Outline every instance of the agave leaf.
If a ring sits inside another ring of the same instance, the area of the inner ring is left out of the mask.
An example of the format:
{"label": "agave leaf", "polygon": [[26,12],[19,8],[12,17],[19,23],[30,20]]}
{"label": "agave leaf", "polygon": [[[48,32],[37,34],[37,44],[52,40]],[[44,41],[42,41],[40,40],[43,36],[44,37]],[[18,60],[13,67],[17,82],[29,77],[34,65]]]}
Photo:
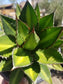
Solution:
{"label": "agave leaf", "polygon": [[62,30],[62,28],[60,27],[53,27],[51,28],[43,30],[45,31],[40,32],[39,37],[40,37],[40,41],[38,47],[38,48],[42,48],[41,49],[50,47],[57,39]]}
{"label": "agave leaf", "polygon": [[21,69],[17,68],[19,69],[16,69],[12,71],[11,70],[10,79],[9,83],[12,84],[19,84],[24,76],[23,70],[22,72]]}
{"label": "agave leaf", "polygon": [[[2,31],[3,30],[2,21],[0,19],[0,31]],[[0,16],[0,18],[1,18],[1,17]]]}
{"label": "agave leaf", "polygon": [[26,75],[28,75],[32,81],[35,81],[40,71],[40,67],[38,63],[36,62],[31,65],[25,68],[23,68],[24,71]]}
{"label": "agave leaf", "polygon": [[58,39],[54,44],[53,47],[58,48],[63,44],[63,40]]}
{"label": "agave leaf", "polygon": [[48,15],[41,18],[40,17],[39,24],[39,31],[41,31],[43,29],[48,28],[53,26],[53,21],[54,13],[52,13]]}
{"label": "agave leaf", "polygon": [[2,51],[0,51],[0,57],[5,58],[7,58],[13,55],[12,54],[13,47]]}
{"label": "agave leaf", "polygon": [[63,39],[63,31],[62,31],[59,37],[59,39]]}
{"label": "agave leaf", "polygon": [[63,59],[61,55],[57,50],[53,48],[51,48],[44,50],[40,50],[36,51],[36,55],[37,54],[39,58],[38,62],[44,64],[58,64],[63,63]]}
{"label": "agave leaf", "polygon": [[0,37],[0,51],[3,51],[12,47],[16,45],[16,44],[9,39],[8,36],[4,35]]}
{"label": "agave leaf", "polygon": [[47,66],[52,69],[58,70],[59,71],[63,71],[63,67],[59,64],[54,64],[50,65],[48,64]]}
{"label": "agave leaf", "polygon": [[16,67],[23,67],[28,66],[32,63],[33,59],[30,55],[31,55],[30,52],[25,50],[21,48],[17,48],[13,50],[13,66]]}
{"label": "agave leaf", "polygon": [[12,69],[12,60],[8,58],[7,60],[3,59],[2,60],[0,63],[0,72],[8,71]]}
{"label": "agave leaf", "polygon": [[0,31],[0,36],[1,36],[5,34],[4,31]]}
{"label": "agave leaf", "polygon": [[1,15],[1,18],[3,26],[4,31],[7,35],[11,35],[15,36],[16,34],[16,30],[15,32],[16,28],[16,21],[8,17]]}
{"label": "agave leaf", "polygon": [[30,33],[27,39],[26,40],[25,44],[23,46],[24,49],[33,50],[37,47],[38,44],[40,39],[39,38],[37,34],[35,33],[37,32],[32,33],[34,32]]}
{"label": "agave leaf", "polygon": [[40,19],[40,12],[39,7],[37,2],[35,9],[36,14],[39,22]]}
{"label": "agave leaf", "polygon": [[29,29],[28,28],[22,21],[18,21],[18,30],[17,37],[17,41],[18,45],[21,45],[26,39],[29,33]]}
{"label": "agave leaf", "polygon": [[50,84],[52,84],[52,81],[50,72],[47,66],[48,65],[45,65],[41,64],[40,67],[41,67],[40,76],[42,79],[46,81]]}
{"label": "agave leaf", "polygon": [[56,70],[63,71],[63,67],[59,64],[57,65],[53,64],[53,66],[55,69]]}
{"label": "agave leaf", "polygon": [[37,17],[34,10],[29,2],[27,1],[23,9],[22,10],[20,17],[20,19],[28,25],[31,29],[32,31],[33,27],[35,27],[37,24]]}
{"label": "agave leaf", "polygon": [[11,35],[7,35],[10,40],[16,44],[16,38],[15,37]]}
{"label": "agave leaf", "polygon": [[21,12],[21,9],[18,3],[16,6],[16,13],[18,20]]}

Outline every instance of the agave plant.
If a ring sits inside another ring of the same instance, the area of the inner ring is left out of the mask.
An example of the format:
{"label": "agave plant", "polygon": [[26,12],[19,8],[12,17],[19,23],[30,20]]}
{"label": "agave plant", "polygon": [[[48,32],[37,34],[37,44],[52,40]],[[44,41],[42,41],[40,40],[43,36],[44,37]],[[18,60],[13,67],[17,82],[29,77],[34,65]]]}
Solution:
{"label": "agave plant", "polygon": [[63,28],[61,27],[54,27],[53,21],[54,15],[54,13],[52,13],[48,15],[41,18],[40,17],[40,13],[38,4],[34,10],[33,8],[28,1],[27,1],[24,7],[21,12],[20,8],[17,8],[18,12],[16,16],[17,16],[16,20],[13,19],[5,16],[4,15],[0,15],[1,16],[1,20],[3,25],[3,28],[5,33],[0,35],[0,54],[1,58],[0,65],[0,72],[10,71],[10,76],[9,83],[12,84],[18,84],[25,75],[29,82],[29,84],[32,84],[36,79],[38,75],[40,75],[42,79],[46,81],[50,84],[52,84],[51,76],[50,72],[49,67],[54,69],[61,70],[59,71],[63,70],[63,69],[60,64],[62,64],[63,63],[63,59],[61,53],[58,52],[58,48],[63,42],[60,38],[59,35],[61,35],[62,30]]}

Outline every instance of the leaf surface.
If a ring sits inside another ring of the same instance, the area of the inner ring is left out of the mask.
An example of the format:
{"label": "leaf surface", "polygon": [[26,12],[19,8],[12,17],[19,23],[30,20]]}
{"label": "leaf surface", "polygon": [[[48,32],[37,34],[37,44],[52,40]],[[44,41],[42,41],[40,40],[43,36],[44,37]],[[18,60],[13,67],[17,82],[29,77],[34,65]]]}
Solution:
{"label": "leaf surface", "polygon": [[18,20],[21,12],[21,9],[18,3],[16,6],[16,13]]}
{"label": "leaf surface", "polygon": [[36,62],[31,65],[25,68],[23,68],[24,71],[26,75],[27,75],[34,81],[35,81],[40,71],[40,67],[38,63]]}
{"label": "leaf surface", "polygon": [[1,30],[0,32],[0,36],[4,35],[5,34],[4,31]]}
{"label": "leaf surface", "polygon": [[60,27],[53,27],[51,28],[43,30],[45,31],[40,32],[39,37],[40,37],[40,41],[38,47],[38,48],[42,48],[41,49],[50,47],[57,39],[59,35],[61,32],[62,28]]}
{"label": "leaf surface", "polygon": [[60,71],[63,71],[63,67],[59,64],[54,64],[52,65],[47,65],[49,68]]}
{"label": "leaf surface", "polygon": [[52,13],[48,15],[41,18],[40,17],[39,24],[39,31],[41,31],[43,29],[48,28],[53,26],[53,21],[54,13]]}
{"label": "leaf surface", "polygon": [[26,40],[25,44],[23,46],[24,49],[33,50],[35,49],[38,44],[40,39],[36,33],[34,32],[35,33],[30,33],[27,39]]}
{"label": "leaf surface", "polygon": [[28,28],[22,21],[18,21],[18,28],[17,39],[17,43],[20,45],[25,41],[29,33],[29,29]]}
{"label": "leaf surface", "polygon": [[52,84],[52,81],[50,72],[47,66],[48,65],[45,65],[41,64],[40,67],[41,67],[40,76],[42,79],[46,81],[50,84]]}
{"label": "leaf surface", "polygon": [[40,12],[39,7],[37,2],[35,9],[35,11],[37,16],[38,22],[40,19]]}
{"label": "leaf surface", "polygon": [[32,31],[32,28],[36,26],[37,24],[37,17],[34,10],[29,2],[27,1],[23,9],[22,10],[20,17],[21,20],[27,24],[30,28]]}
{"label": "leaf surface", "polygon": [[37,54],[39,58],[38,62],[44,64],[58,64],[63,63],[63,59],[61,55],[56,49],[50,48],[45,50],[40,50],[36,51],[36,55]]}
{"label": "leaf surface", "polygon": [[30,52],[25,50],[21,48],[17,48],[13,50],[13,63],[14,67],[22,67],[29,66],[32,62],[33,59],[32,58]]}
{"label": "leaf surface", "polygon": [[7,35],[11,35],[15,36],[16,34],[16,30],[15,32],[16,28],[16,21],[11,18],[1,15],[1,18],[3,26],[4,31]]}
{"label": "leaf surface", "polygon": [[12,54],[13,47],[2,51],[0,51],[0,57],[5,58],[7,58],[13,55]]}
{"label": "leaf surface", "polygon": [[63,40],[58,39],[54,44],[53,47],[58,48],[63,44]]}
{"label": "leaf surface", "polygon": [[0,72],[9,71],[12,69],[12,60],[10,59],[6,59],[8,60],[2,60],[0,63]]}
{"label": "leaf surface", "polygon": [[3,51],[12,47],[16,45],[16,44],[9,39],[8,36],[4,35],[0,37],[0,51]]}
{"label": "leaf surface", "polygon": [[22,72],[21,69],[17,68],[19,69],[16,69],[12,71],[11,70],[10,79],[10,84],[19,84],[24,76],[23,70]]}

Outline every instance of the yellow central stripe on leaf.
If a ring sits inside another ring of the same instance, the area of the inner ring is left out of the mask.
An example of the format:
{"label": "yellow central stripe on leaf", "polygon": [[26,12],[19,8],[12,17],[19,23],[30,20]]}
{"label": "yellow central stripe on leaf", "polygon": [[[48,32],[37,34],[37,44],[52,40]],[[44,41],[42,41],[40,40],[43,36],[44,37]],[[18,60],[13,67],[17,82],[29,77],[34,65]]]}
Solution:
{"label": "yellow central stripe on leaf", "polygon": [[49,78],[48,77],[44,71],[44,70],[41,69],[42,74],[43,74],[46,79],[46,81],[50,82],[49,81]]}
{"label": "yellow central stripe on leaf", "polygon": [[32,79],[34,79],[33,69],[32,71],[31,67],[29,71],[30,74]]}
{"label": "yellow central stripe on leaf", "polygon": [[15,45],[8,45],[0,44],[0,51],[13,47]]}
{"label": "yellow central stripe on leaf", "polygon": [[[40,53],[40,50],[36,52],[39,57],[40,55],[40,59],[37,61],[40,62],[46,63],[47,62],[47,58],[46,58],[44,53],[41,51]],[[42,60],[43,59],[45,60]]]}
{"label": "yellow central stripe on leaf", "polygon": [[54,68],[58,70],[63,71],[63,67],[62,69],[61,65],[53,65]]}
{"label": "yellow central stripe on leaf", "polygon": [[[22,63],[23,63],[23,62],[25,58],[26,57],[18,57],[17,60],[16,65],[18,65]],[[16,60],[15,59],[15,61],[16,61]]]}

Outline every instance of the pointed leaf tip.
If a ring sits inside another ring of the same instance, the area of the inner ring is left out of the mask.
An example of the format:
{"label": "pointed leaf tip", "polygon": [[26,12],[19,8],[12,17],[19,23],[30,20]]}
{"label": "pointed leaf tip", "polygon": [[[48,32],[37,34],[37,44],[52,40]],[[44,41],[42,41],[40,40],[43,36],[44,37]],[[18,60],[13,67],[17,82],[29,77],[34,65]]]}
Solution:
{"label": "pointed leaf tip", "polygon": [[16,21],[11,18],[7,17],[3,15],[1,15],[1,18],[3,26],[4,31],[6,34],[7,35],[11,35],[15,36],[16,32],[15,33],[16,27]]}
{"label": "pointed leaf tip", "polygon": [[32,31],[33,27],[35,27],[37,24],[37,17],[34,10],[29,2],[27,1],[23,9],[22,10],[20,17],[20,19],[28,25],[31,29]]}
{"label": "pointed leaf tip", "polygon": [[50,48],[45,50],[40,50],[36,51],[36,53],[38,56],[39,57],[38,62],[44,64],[58,64],[63,63],[63,59],[61,54],[55,49],[54,48]]}
{"label": "pointed leaf tip", "polygon": [[53,21],[54,13],[52,13],[50,14],[45,16],[41,18],[40,17],[39,24],[39,31],[41,31],[43,29],[50,28],[48,27],[53,27]]}
{"label": "pointed leaf tip", "polygon": [[37,2],[35,9],[35,10],[37,17],[39,23],[40,17],[40,10]]}

